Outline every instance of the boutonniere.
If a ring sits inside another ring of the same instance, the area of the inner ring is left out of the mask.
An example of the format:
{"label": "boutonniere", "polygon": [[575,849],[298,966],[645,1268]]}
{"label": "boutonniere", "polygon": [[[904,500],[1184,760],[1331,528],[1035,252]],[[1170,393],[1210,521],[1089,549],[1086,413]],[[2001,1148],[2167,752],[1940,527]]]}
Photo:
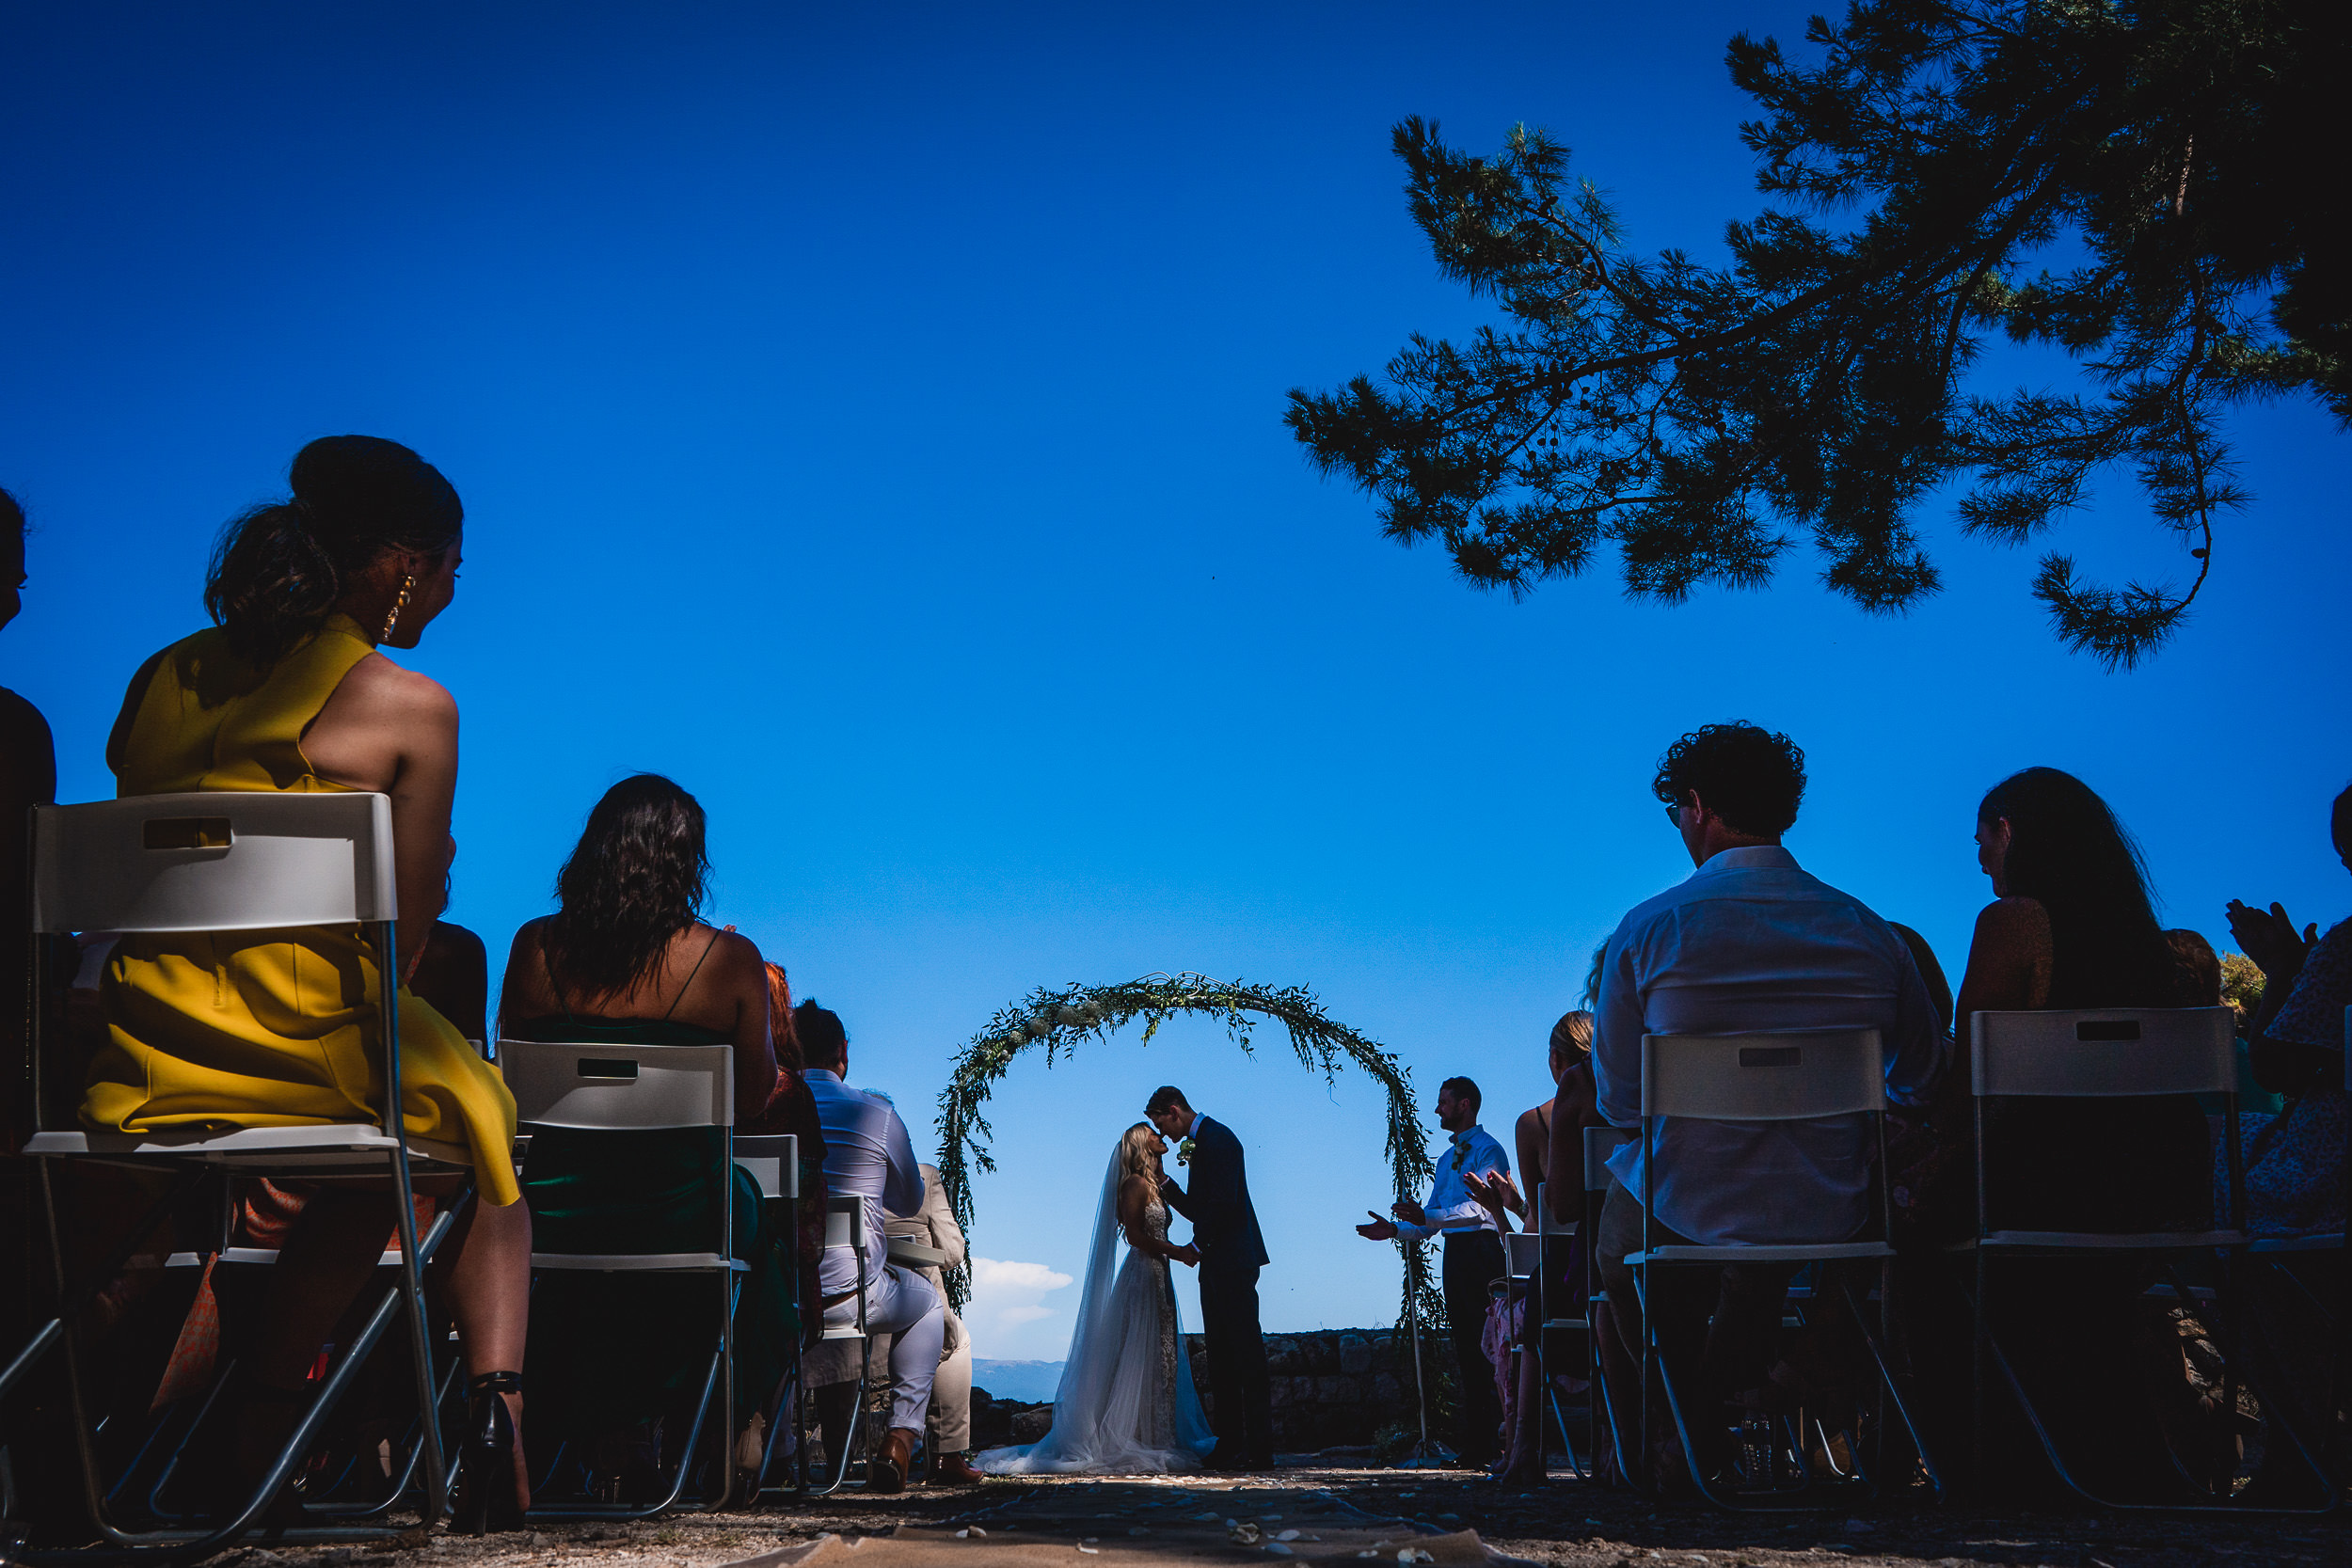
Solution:
{"label": "boutonniere", "polygon": [[1466,1138],[1457,1135],[1454,1140],[1454,1152],[1452,1157],[1451,1167],[1457,1173],[1461,1170],[1469,1155],[1470,1150]]}
{"label": "boutonniere", "polygon": [[1182,1165],[1188,1165],[1189,1160],[1196,1148],[1196,1143],[1192,1137],[1186,1136],[1180,1141],[1176,1153],[1177,1163]]}

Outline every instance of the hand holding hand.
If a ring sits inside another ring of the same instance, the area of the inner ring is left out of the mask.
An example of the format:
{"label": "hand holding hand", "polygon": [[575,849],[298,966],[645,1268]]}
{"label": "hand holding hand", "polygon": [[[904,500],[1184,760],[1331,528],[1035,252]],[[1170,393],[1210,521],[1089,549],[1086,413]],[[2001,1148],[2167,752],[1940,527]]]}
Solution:
{"label": "hand holding hand", "polygon": [[2293,921],[2280,903],[2274,902],[2267,911],[2254,910],[2233,898],[2225,908],[2232,932],[2241,950],[2262,969],[2268,982],[2290,982],[2301,968],[2310,948],[2318,939],[2315,923],[2298,936]]}
{"label": "hand holding hand", "polygon": [[1425,1211],[1420,1203],[1411,1199],[1403,1199],[1392,1205],[1391,1213],[1397,1218],[1414,1226],[1425,1226],[1427,1222]]}
{"label": "hand holding hand", "polygon": [[1197,1267],[1200,1260],[1200,1255],[1196,1246],[1189,1243],[1170,1248],[1169,1259],[1190,1267]]}
{"label": "hand holding hand", "polygon": [[1372,1213],[1370,1223],[1358,1225],[1354,1227],[1359,1235],[1375,1242],[1382,1242],[1393,1239],[1398,1233],[1394,1226],[1375,1213]]}

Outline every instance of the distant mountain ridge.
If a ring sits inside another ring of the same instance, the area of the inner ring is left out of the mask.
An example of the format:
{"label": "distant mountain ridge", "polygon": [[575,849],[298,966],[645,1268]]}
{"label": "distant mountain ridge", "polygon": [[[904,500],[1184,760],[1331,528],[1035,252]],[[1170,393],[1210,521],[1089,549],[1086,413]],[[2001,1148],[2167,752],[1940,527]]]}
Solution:
{"label": "distant mountain ridge", "polygon": [[1028,1402],[1052,1402],[1066,1362],[1058,1361],[976,1359],[973,1364],[974,1386],[986,1390],[993,1398]]}

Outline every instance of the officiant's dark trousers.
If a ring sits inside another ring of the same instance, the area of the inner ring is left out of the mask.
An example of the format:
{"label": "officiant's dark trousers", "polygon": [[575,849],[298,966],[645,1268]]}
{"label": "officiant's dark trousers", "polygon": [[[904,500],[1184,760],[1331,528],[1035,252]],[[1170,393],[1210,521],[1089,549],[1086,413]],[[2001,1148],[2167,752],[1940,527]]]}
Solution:
{"label": "officiant's dark trousers", "polygon": [[1459,1374],[1461,1423],[1458,1448],[1464,1460],[1489,1465],[1499,1454],[1502,1409],[1493,1369],[1482,1348],[1491,1282],[1506,1273],[1502,1244],[1497,1232],[1483,1228],[1471,1232],[1448,1234],[1444,1240],[1441,1277],[1448,1320]]}
{"label": "officiant's dark trousers", "polygon": [[1257,1267],[1226,1269],[1204,1258],[1200,1267],[1200,1299],[1213,1402],[1211,1421],[1221,1449],[1230,1447],[1252,1465],[1271,1462],[1272,1443],[1268,1370],[1260,1324]]}

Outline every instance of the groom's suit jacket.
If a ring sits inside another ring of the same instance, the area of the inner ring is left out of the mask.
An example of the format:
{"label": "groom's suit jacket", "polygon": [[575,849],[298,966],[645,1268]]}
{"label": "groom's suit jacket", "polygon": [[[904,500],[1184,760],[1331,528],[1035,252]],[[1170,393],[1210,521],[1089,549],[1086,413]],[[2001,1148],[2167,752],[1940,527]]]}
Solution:
{"label": "groom's suit jacket", "polygon": [[1225,1126],[1204,1117],[1194,1138],[1195,1148],[1188,1164],[1192,1175],[1184,1192],[1168,1194],[1168,1203],[1194,1224],[1193,1243],[1200,1252],[1203,1271],[1262,1268],[1269,1262],[1248,1188],[1243,1149],[1238,1138]]}

